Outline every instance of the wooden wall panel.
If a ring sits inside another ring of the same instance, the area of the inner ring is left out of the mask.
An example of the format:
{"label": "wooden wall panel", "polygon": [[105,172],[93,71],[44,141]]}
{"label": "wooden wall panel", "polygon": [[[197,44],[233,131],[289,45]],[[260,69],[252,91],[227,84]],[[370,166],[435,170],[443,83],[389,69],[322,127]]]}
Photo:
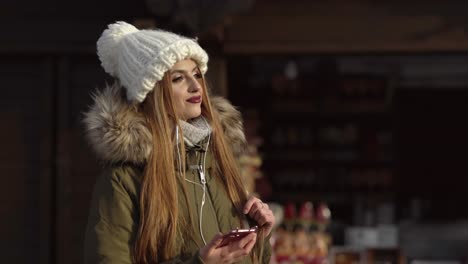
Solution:
{"label": "wooden wall panel", "polygon": [[333,1],[256,1],[255,6],[251,11],[233,16],[225,22],[224,47],[225,52],[232,54],[325,53],[392,52],[413,52],[468,51],[468,35],[465,30],[468,26],[468,19],[458,12],[457,8],[466,8],[466,4],[451,2],[437,3],[430,3],[426,6],[414,5],[409,10],[405,2],[383,1],[379,2],[364,0],[350,2],[341,0]]}
{"label": "wooden wall panel", "polygon": [[0,59],[0,70],[3,89],[1,98],[0,115],[2,122],[0,137],[2,148],[0,166],[2,173],[2,181],[0,194],[1,212],[0,223],[2,238],[0,247],[3,262],[8,263],[48,262],[49,258],[50,224],[50,206],[51,198],[50,193],[51,173],[50,168],[53,163],[51,146],[53,131],[50,100],[51,95],[52,65],[50,57],[37,57],[5,56]]}
{"label": "wooden wall panel", "polygon": [[57,62],[58,68],[57,115],[57,159],[57,197],[56,201],[57,211],[56,239],[57,243],[56,257],[58,263],[82,263],[82,258],[85,228],[87,221],[89,206],[93,185],[100,171],[96,158],[84,138],[84,128],[82,124],[83,113],[91,103],[91,92],[104,85],[105,75],[95,55],[90,54],[78,56],[73,55],[60,57]]}

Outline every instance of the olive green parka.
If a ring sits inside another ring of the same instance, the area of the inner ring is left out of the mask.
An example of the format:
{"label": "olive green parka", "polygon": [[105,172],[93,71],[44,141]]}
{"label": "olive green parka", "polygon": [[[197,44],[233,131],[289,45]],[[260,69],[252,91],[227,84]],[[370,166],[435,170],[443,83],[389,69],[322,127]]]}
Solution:
{"label": "olive green parka", "polygon": [[[139,202],[140,182],[146,162],[151,153],[152,146],[150,130],[146,127],[144,118],[137,108],[127,103],[116,84],[107,88],[95,95],[93,104],[85,118],[87,136],[98,157],[105,165],[103,174],[98,178],[94,189],[85,237],[84,263],[132,263],[132,255],[139,222]],[[176,242],[183,244],[180,255],[164,263],[203,263],[197,251],[204,245],[203,237],[208,244],[216,233],[225,233],[239,225],[239,221],[233,205],[219,181],[213,178],[214,161],[210,152],[206,152],[207,139],[192,146],[186,145],[186,180],[180,181],[179,187],[179,211],[182,217],[188,217],[189,212],[192,211],[192,224],[191,237],[178,236]],[[214,109],[219,115],[226,137],[227,142],[233,149],[235,155],[239,155],[245,142],[240,114],[231,104],[224,99],[214,97],[211,101]],[[199,167],[205,163],[206,190],[204,205],[200,211],[203,195]],[[269,243],[265,243],[264,263],[268,263],[271,249]],[[183,199],[182,184],[185,184],[188,203]],[[251,264],[251,259],[247,257],[242,262]],[[205,153],[207,158],[203,162]]]}

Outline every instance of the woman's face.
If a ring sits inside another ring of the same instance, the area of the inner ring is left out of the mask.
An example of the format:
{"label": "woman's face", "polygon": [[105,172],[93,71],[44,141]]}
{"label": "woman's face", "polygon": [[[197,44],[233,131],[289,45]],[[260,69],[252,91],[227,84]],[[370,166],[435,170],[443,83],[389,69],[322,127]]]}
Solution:
{"label": "woman's face", "polygon": [[181,118],[186,121],[201,115],[201,107],[203,90],[202,79],[202,75],[198,68],[196,63],[190,59],[186,59],[178,62],[173,66],[170,72],[175,108]]}

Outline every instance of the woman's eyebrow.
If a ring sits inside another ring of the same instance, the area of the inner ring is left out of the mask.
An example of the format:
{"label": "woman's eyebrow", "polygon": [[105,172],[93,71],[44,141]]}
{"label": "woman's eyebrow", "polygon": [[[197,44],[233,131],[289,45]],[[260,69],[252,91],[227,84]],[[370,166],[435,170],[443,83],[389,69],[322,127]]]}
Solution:
{"label": "woman's eyebrow", "polygon": [[[174,69],[176,70],[172,70],[171,73],[184,73],[188,72],[188,71],[180,69]],[[197,70],[198,70],[198,66],[196,66],[190,71],[193,72]]]}

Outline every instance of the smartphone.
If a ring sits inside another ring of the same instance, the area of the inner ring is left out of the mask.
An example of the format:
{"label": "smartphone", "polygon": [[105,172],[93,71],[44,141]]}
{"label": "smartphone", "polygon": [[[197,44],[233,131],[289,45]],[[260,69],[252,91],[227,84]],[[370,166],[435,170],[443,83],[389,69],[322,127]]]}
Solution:
{"label": "smartphone", "polygon": [[237,228],[230,231],[229,233],[225,234],[222,241],[218,247],[222,247],[232,242],[239,240],[252,233],[256,233],[258,228],[257,226],[253,226],[255,227],[245,229],[241,229]]}

